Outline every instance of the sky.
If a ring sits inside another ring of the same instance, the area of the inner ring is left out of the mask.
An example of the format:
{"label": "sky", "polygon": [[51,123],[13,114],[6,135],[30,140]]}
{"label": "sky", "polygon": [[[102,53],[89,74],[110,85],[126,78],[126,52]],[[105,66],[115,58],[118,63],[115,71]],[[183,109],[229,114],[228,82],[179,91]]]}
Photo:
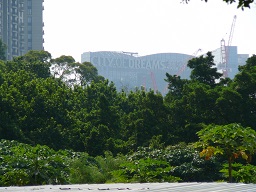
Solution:
{"label": "sky", "polygon": [[244,11],[236,8],[237,4],[228,5],[221,0],[210,0],[206,3],[200,0],[192,0],[187,4],[181,2],[181,0],[44,0],[44,10],[43,14],[44,26],[44,46],[45,50],[51,53],[54,59],[62,55],[72,56],[77,62],[81,62],[81,53],[91,51],[114,51],[137,52],[140,56],[158,53],[182,53],[192,55],[200,48],[203,53],[217,49],[221,46],[221,39],[224,39],[227,45],[234,16],[237,15],[231,45],[238,47],[238,54],[256,54],[256,5],[252,5],[251,9],[246,8]]}

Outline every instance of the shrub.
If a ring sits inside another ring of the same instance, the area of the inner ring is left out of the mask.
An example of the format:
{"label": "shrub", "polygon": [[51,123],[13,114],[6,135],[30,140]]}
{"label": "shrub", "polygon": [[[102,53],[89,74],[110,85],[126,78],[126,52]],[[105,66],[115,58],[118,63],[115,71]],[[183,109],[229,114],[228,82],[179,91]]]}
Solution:
{"label": "shrub", "polygon": [[121,169],[112,172],[113,176],[113,181],[116,182],[125,182],[123,183],[132,182],[174,182],[181,181],[181,179],[177,177],[175,177],[171,175],[171,171],[172,167],[165,161],[158,160],[152,159],[146,158],[148,159],[141,159],[128,162],[125,163],[121,165]]}
{"label": "shrub", "polygon": [[[236,182],[248,183],[252,183],[256,184],[256,166],[249,164],[244,165],[240,163],[233,163],[232,166],[232,172],[233,178],[235,181]],[[223,168],[220,172],[224,174],[224,177],[227,178],[229,177],[228,172],[228,164],[224,164]]]}
{"label": "shrub", "polygon": [[21,186],[24,185],[31,185],[54,184],[64,184],[68,182],[68,176],[69,172],[68,165],[66,160],[68,155],[68,151],[55,151],[46,146],[42,146],[38,145],[34,147],[26,144],[16,142],[16,141],[1,140],[0,145],[0,165],[1,169],[0,174],[0,186],[4,186],[17,185]]}
{"label": "shrub", "polygon": [[120,164],[124,162],[124,157],[122,156],[113,157],[113,155],[109,152],[105,152],[105,156],[98,156],[94,158],[90,156],[86,153],[77,153],[77,157],[74,159],[70,165],[71,172],[70,175],[70,182],[73,183],[77,183],[81,184],[86,183],[104,183],[110,181],[112,178],[111,171],[117,170],[119,168]]}

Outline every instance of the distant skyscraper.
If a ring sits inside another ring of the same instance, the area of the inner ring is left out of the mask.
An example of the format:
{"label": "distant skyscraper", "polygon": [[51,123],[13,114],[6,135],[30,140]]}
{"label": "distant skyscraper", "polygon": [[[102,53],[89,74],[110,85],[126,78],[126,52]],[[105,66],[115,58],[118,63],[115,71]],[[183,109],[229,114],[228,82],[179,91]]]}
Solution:
{"label": "distant skyscraper", "polygon": [[23,55],[30,50],[43,50],[43,5],[43,0],[0,0],[0,37],[7,46],[7,51],[6,56],[7,60],[11,60],[13,57]]}

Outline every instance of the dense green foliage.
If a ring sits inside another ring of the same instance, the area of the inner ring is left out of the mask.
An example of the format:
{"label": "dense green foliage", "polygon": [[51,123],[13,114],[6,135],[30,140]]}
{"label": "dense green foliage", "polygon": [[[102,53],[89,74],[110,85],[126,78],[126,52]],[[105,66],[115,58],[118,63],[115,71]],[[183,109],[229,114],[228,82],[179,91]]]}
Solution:
{"label": "dense green foliage", "polygon": [[129,182],[138,182],[142,183],[149,182],[176,182],[181,180],[180,178],[172,176],[171,173],[172,167],[167,163],[169,162],[159,160],[151,159],[141,159],[133,161],[132,161],[121,164],[121,169],[112,172],[115,178],[114,182],[124,183]]}
{"label": "dense green foliage", "polygon": [[231,124],[226,125],[222,126],[215,125],[209,125],[204,128],[198,132],[200,138],[199,142],[196,143],[198,147],[204,148],[200,154],[201,156],[205,156],[206,159],[210,159],[214,155],[219,154],[224,155],[227,159],[229,166],[229,182],[232,182],[232,162],[240,156],[244,159],[250,162],[252,154],[254,154],[256,147],[256,133],[253,129],[249,128],[250,127],[245,128],[238,124]]}
{"label": "dense green foliage", "polygon": [[1,38],[0,40],[0,60],[6,60],[6,48],[7,48],[5,44],[3,42]]}
{"label": "dense green foliage", "polygon": [[[255,165],[247,164],[246,165],[239,163],[233,163],[232,166],[232,175],[235,182],[250,183],[256,183],[256,167]],[[223,169],[219,171],[223,173],[224,173],[224,177],[229,178],[229,166],[228,164],[224,164]]]}
{"label": "dense green foliage", "polygon": [[[223,178],[219,172],[221,168],[220,163],[214,159],[207,161],[199,157],[199,153],[191,146],[187,146],[186,144],[182,144],[161,149],[152,149],[147,147],[141,148],[136,152],[131,154],[114,156],[108,151],[102,156],[93,157],[84,152],[73,152],[65,150],[55,151],[46,146],[37,145],[33,147],[27,144],[19,143],[15,141],[0,140],[0,186],[19,185],[19,186],[28,185],[57,184],[101,183],[112,182],[166,182],[189,181],[210,181]],[[209,176],[209,170],[211,173]]]}
{"label": "dense green foliage", "polygon": [[222,160],[221,159],[213,158],[208,161],[202,158],[200,158],[199,153],[192,145],[187,145],[184,143],[179,143],[181,144],[170,146],[165,147],[167,148],[160,149],[156,149],[148,147],[141,147],[135,152],[129,156],[128,160],[132,162],[137,161],[141,159],[151,159],[166,162],[173,167],[170,172],[171,175],[181,179],[181,181],[188,182],[206,182],[215,181],[223,178],[219,172],[221,168],[221,164]]}
{"label": "dense green foliage", "polygon": [[[74,159],[73,167],[69,168],[71,178],[58,178],[58,182],[104,182],[119,181],[179,181],[213,181],[223,179],[219,172],[223,160],[215,159],[208,161],[200,159],[197,151],[190,147],[176,144],[182,142],[187,144],[199,141],[197,133],[206,125],[217,125],[222,126],[234,123],[239,124],[243,127],[250,127],[256,130],[256,91],[256,55],[248,59],[246,65],[239,67],[239,72],[234,79],[222,79],[220,74],[213,67],[213,57],[211,53],[191,60],[188,65],[192,69],[190,81],[167,73],[166,80],[169,85],[169,92],[164,96],[159,93],[137,89],[129,92],[125,91],[118,92],[114,84],[98,75],[97,69],[90,63],[77,63],[71,56],[62,56],[55,59],[51,59],[51,54],[45,51],[30,51],[26,55],[15,58],[11,61],[0,61],[0,139],[13,140],[35,146],[46,146],[53,150],[70,150],[84,153],[79,160]],[[142,149],[146,150],[149,146],[151,151],[136,159],[141,174],[130,171],[135,167],[134,161],[119,159],[117,164],[114,163],[116,156],[120,154],[133,156]],[[156,148],[167,155],[173,154],[172,158],[153,158],[150,154],[155,152]],[[104,171],[103,167],[106,150],[112,154],[107,156],[114,167]],[[41,182],[39,177],[36,181],[24,181],[20,184],[54,183],[53,179]],[[91,163],[80,169],[75,168],[86,164],[91,157],[98,163]],[[31,172],[23,171],[16,175],[20,175],[31,178]],[[213,173],[210,177],[206,175],[207,171]],[[251,163],[255,165],[255,161],[253,158]],[[120,178],[113,177],[118,174]],[[8,180],[3,182],[8,185]],[[175,161],[176,157],[181,159]],[[157,165],[152,167],[151,163]],[[16,169],[14,166],[9,169]]]}
{"label": "dense green foliage", "polygon": [[83,184],[84,183],[103,183],[110,182],[113,178],[111,172],[118,170],[120,165],[126,161],[125,157],[122,155],[118,155],[120,156],[113,157],[112,153],[108,152],[107,152],[102,156],[92,157],[87,154],[88,153],[79,152],[81,153],[76,153],[76,158],[73,158],[73,159],[70,164],[70,182],[73,183]]}
{"label": "dense green foliage", "polygon": [[55,152],[55,151],[46,146],[42,146],[38,145],[34,147],[14,141],[1,140],[0,145],[0,182],[0,186],[21,185],[27,185],[50,184],[66,184],[69,172],[67,161],[68,152],[64,151]]}

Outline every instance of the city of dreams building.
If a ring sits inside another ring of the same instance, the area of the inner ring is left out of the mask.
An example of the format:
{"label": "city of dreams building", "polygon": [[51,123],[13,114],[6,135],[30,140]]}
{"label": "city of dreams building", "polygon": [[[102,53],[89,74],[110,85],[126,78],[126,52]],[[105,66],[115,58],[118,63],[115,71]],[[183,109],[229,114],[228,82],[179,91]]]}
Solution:
{"label": "city of dreams building", "polygon": [[[147,89],[157,90],[163,93],[168,84],[164,80],[166,77],[166,73],[173,74],[171,75],[177,74],[184,65],[192,56],[190,55],[175,53],[165,53],[155,54],[144,56],[139,56],[133,53],[119,52],[114,52],[103,51],[99,52],[86,52],[82,54],[81,62],[91,62],[98,70],[98,74],[114,82],[118,90],[125,89],[132,90],[136,87],[139,88],[144,87]],[[190,70],[186,68],[181,75],[182,78],[189,78]]]}
{"label": "city of dreams building", "polygon": [[7,46],[7,51],[6,56],[7,60],[11,60],[13,57],[18,56],[24,55],[26,53],[30,50],[43,50],[43,0],[0,0],[0,37]]}
{"label": "city of dreams building", "polygon": [[[139,56],[135,53],[119,52],[99,51],[101,52],[84,52],[81,56],[81,62],[91,62],[98,70],[98,74],[113,82],[116,86],[118,90],[125,89],[132,90],[136,87],[139,88],[143,87],[147,89],[147,90],[151,89],[155,91],[157,90],[163,94],[167,94],[167,82],[165,82],[166,77],[166,73],[173,75],[179,75],[183,79],[189,79],[191,68],[185,67],[189,59],[193,59],[192,55],[183,54],[179,53],[163,53],[155,54],[144,56]],[[230,47],[228,64],[229,70],[229,77],[233,78],[238,71],[238,65],[243,65],[249,56],[248,54],[237,54],[237,47],[234,46]],[[214,60],[217,65],[218,70],[221,72],[220,48],[216,50],[212,52],[214,56]]]}

